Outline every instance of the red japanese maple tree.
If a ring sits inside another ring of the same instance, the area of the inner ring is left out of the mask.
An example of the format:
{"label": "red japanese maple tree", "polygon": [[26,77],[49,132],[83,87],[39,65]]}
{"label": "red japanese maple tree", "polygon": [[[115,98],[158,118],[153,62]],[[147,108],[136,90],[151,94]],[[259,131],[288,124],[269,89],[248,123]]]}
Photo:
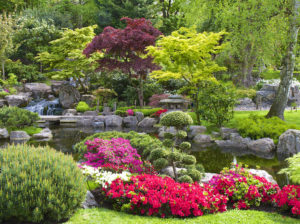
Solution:
{"label": "red japanese maple tree", "polygon": [[98,61],[99,65],[98,70],[106,70],[111,71],[116,70],[120,70],[124,73],[129,75],[130,78],[139,80],[139,85],[137,90],[140,106],[143,107],[143,82],[151,71],[158,68],[152,61],[152,57],[140,57],[146,53],[146,47],[155,44],[156,39],[162,34],[159,30],[153,27],[151,22],[143,18],[137,19],[131,19],[126,17],[121,19],[125,21],[128,25],[123,29],[116,29],[109,26],[104,28],[103,32],[94,38],[90,44],[86,48],[83,53],[88,56],[97,51],[104,53],[104,57]]}

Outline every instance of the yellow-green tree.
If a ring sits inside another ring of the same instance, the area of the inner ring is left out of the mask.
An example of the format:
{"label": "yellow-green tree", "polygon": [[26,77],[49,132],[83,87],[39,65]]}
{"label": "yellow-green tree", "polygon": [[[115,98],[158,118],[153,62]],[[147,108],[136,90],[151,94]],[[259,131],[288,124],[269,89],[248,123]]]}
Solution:
{"label": "yellow-green tree", "polygon": [[43,52],[39,54],[36,58],[38,61],[48,66],[49,71],[47,74],[53,79],[58,79],[62,80],[72,78],[80,85],[82,89],[86,92],[88,88],[86,80],[90,74],[94,73],[94,72],[98,65],[95,61],[100,58],[100,54],[97,52],[94,53],[88,58],[82,53],[88,43],[92,41],[92,40],[95,35],[94,30],[97,26],[90,26],[79,29],[71,30],[72,29],[67,29],[62,33],[62,37],[56,40],[50,42],[51,46],[49,52]]}
{"label": "yellow-green tree", "polygon": [[156,46],[151,46],[147,48],[148,54],[154,58],[154,62],[162,68],[159,70],[153,71],[151,74],[152,77],[162,81],[173,79],[181,79],[185,81],[195,103],[197,119],[200,124],[200,119],[198,111],[199,106],[198,103],[198,95],[201,89],[199,84],[201,80],[215,80],[213,73],[226,70],[226,68],[218,65],[214,59],[217,54],[221,52],[225,45],[220,44],[221,40],[226,33],[225,32],[213,33],[197,33],[196,28],[182,28],[177,31],[172,32],[172,34],[168,36],[162,37],[158,40]]}

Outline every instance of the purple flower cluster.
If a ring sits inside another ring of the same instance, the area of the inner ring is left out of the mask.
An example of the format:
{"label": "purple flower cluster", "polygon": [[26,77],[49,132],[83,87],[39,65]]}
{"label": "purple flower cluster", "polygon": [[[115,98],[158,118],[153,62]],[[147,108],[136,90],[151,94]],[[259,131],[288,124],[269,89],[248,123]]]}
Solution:
{"label": "purple flower cluster", "polygon": [[139,173],[142,171],[142,167],[143,163],[140,156],[137,152],[137,150],[130,145],[130,141],[122,138],[113,138],[110,140],[105,140],[96,138],[93,140],[89,140],[85,143],[87,146],[87,153],[83,156],[88,160],[84,163],[96,168],[108,163],[120,166],[120,165],[128,167],[129,169]]}

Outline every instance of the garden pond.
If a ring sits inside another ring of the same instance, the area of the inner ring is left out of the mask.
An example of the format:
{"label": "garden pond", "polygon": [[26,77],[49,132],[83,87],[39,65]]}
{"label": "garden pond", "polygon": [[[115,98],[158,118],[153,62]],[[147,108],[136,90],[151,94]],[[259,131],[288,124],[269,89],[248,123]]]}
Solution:
{"label": "garden pond", "polygon": [[[203,164],[205,172],[212,173],[217,173],[221,171],[224,167],[230,167],[234,163],[241,163],[249,165],[250,168],[255,168],[262,169],[266,171],[273,176],[280,186],[288,184],[288,179],[286,175],[278,175],[279,170],[285,167],[286,163],[283,161],[278,161],[275,155],[275,159],[265,159],[250,155],[244,156],[238,156],[233,153],[225,152],[215,148],[200,149],[196,144],[192,144],[192,154],[196,156],[197,162]],[[132,129],[124,128],[97,129],[86,127],[77,127],[76,125],[68,124],[63,125],[50,125],[49,128],[51,129],[53,136],[53,140],[46,142],[40,142],[30,141],[26,144],[41,145],[48,145],[53,148],[66,154],[72,154],[76,161],[79,156],[73,153],[73,148],[75,144],[85,139],[86,137],[98,132],[113,131],[118,131],[127,132],[131,131],[144,132],[148,133],[155,138],[158,136],[155,129],[143,130]],[[0,146],[5,146],[10,142],[2,140],[0,142]]]}

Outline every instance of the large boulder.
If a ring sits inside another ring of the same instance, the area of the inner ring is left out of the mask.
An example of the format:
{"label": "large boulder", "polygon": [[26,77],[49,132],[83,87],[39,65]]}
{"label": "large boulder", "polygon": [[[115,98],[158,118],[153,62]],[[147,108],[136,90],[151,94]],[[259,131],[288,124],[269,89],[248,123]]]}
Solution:
{"label": "large boulder", "polygon": [[231,152],[236,153],[241,155],[246,154],[247,154],[248,148],[248,144],[250,140],[249,138],[243,138],[240,136],[234,136],[232,135],[230,140],[216,140],[215,142],[216,144],[222,151],[227,152]]}
{"label": "large boulder", "polygon": [[272,158],[274,154],[275,150],[275,145],[273,140],[269,138],[261,138],[263,139],[254,140],[249,142],[248,144],[248,148],[254,155],[265,158]]}
{"label": "large boulder", "polygon": [[220,134],[222,138],[223,139],[227,140],[230,139],[231,134],[234,133],[238,133],[236,129],[234,129],[222,127],[220,130]]}
{"label": "large boulder", "polygon": [[87,191],[86,197],[84,202],[83,202],[81,206],[85,209],[93,208],[95,207],[99,207],[99,205],[96,201],[94,195],[89,191]]}
{"label": "large boulder", "polygon": [[207,129],[206,128],[205,126],[192,125],[190,126],[189,126],[188,130],[187,134],[188,132],[188,137],[189,139],[193,139],[196,135],[205,133]]}
{"label": "large boulder", "polygon": [[52,93],[56,96],[58,96],[59,95],[59,91],[61,87],[65,82],[66,81],[51,81],[51,87]]}
{"label": "large boulder", "polygon": [[153,128],[153,127],[157,122],[158,121],[154,118],[151,118],[147,117],[143,119],[138,125],[138,127],[143,128]]}
{"label": "large boulder", "polygon": [[208,184],[211,179],[216,175],[219,175],[215,173],[204,173],[204,174],[200,181],[201,183],[205,183]]}
{"label": "large boulder", "polygon": [[24,131],[12,131],[10,134],[10,140],[13,141],[26,141],[30,139],[30,136]]}
{"label": "large boulder", "polygon": [[96,97],[94,95],[90,95],[86,94],[81,96],[81,101],[83,101],[87,103],[90,107],[93,107],[95,104]]}
{"label": "large boulder", "polygon": [[27,92],[31,92],[34,99],[35,98],[47,98],[50,93],[51,95],[52,91],[51,86],[49,86],[43,83],[26,83],[24,86],[24,91]]}
{"label": "large boulder", "polygon": [[242,98],[237,101],[239,102],[235,105],[238,109],[242,109],[246,108],[244,109],[251,108],[249,109],[253,108],[252,109],[256,108],[256,105],[253,101],[253,100],[247,97],[246,98]]}
{"label": "large boulder", "polygon": [[77,113],[76,109],[67,109],[63,111],[62,115],[67,116],[73,116],[77,114]]}
{"label": "large boulder", "polygon": [[128,116],[123,119],[124,125],[126,127],[133,127],[137,126],[138,122],[137,118],[135,117],[137,116]]}
{"label": "large boulder", "polygon": [[276,180],[271,176],[273,175],[270,175],[267,171],[263,170],[253,169],[249,169],[249,172],[257,176],[263,177],[268,181],[274,184],[277,184]]}
{"label": "large boulder", "polygon": [[78,90],[73,86],[69,84],[64,84],[60,87],[59,94],[59,99],[60,103],[64,109],[66,109],[73,108],[80,100],[80,94]]}
{"label": "large boulder", "polygon": [[193,142],[199,146],[200,148],[204,148],[211,147],[213,144],[213,142],[210,135],[200,134],[196,135],[193,139]]}
{"label": "large boulder", "polygon": [[5,100],[6,100],[9,106],[24,107],[26,107],[28,104],[30,100],[30,97],[26,94],[20,94],[16,95],[11,95],[5,96]]}
{"label": "large boulder", "polygon": [[135,112],[135,116],[137,117],[138,122],[141,122],[144,118],[144,114],[141,112]]}
{"label": "large boulder", "polygon": [[38,133],[33,135],[33,139],[35,139],[39,141],[48,141],[52,139],[53,137],[51,130],[48,128],[43,129],[40,133]]}
{"label": "large boulder", "polygon": [[4,139],[9,138],[9,134],[6,128],[1,128],[0,131],[0,139]]}
{"label": "large boulder", "polygon": [[123,118],[119,116],[115,115],[108,115],[110,116],[105,116],[105,126],[108,127],[121,127],[123,122]]}
{"label": "large boulder", "polygon": [[96,111],[85,111],[83,114],[83,116],[97,116],[98,114],[98,112]]}
{"label": "large boulder", "polygon": [[280,136],[277,148],[277,154],[279,159],[282,160],[300,152],[300,130],[290,129],[289,129]]}

